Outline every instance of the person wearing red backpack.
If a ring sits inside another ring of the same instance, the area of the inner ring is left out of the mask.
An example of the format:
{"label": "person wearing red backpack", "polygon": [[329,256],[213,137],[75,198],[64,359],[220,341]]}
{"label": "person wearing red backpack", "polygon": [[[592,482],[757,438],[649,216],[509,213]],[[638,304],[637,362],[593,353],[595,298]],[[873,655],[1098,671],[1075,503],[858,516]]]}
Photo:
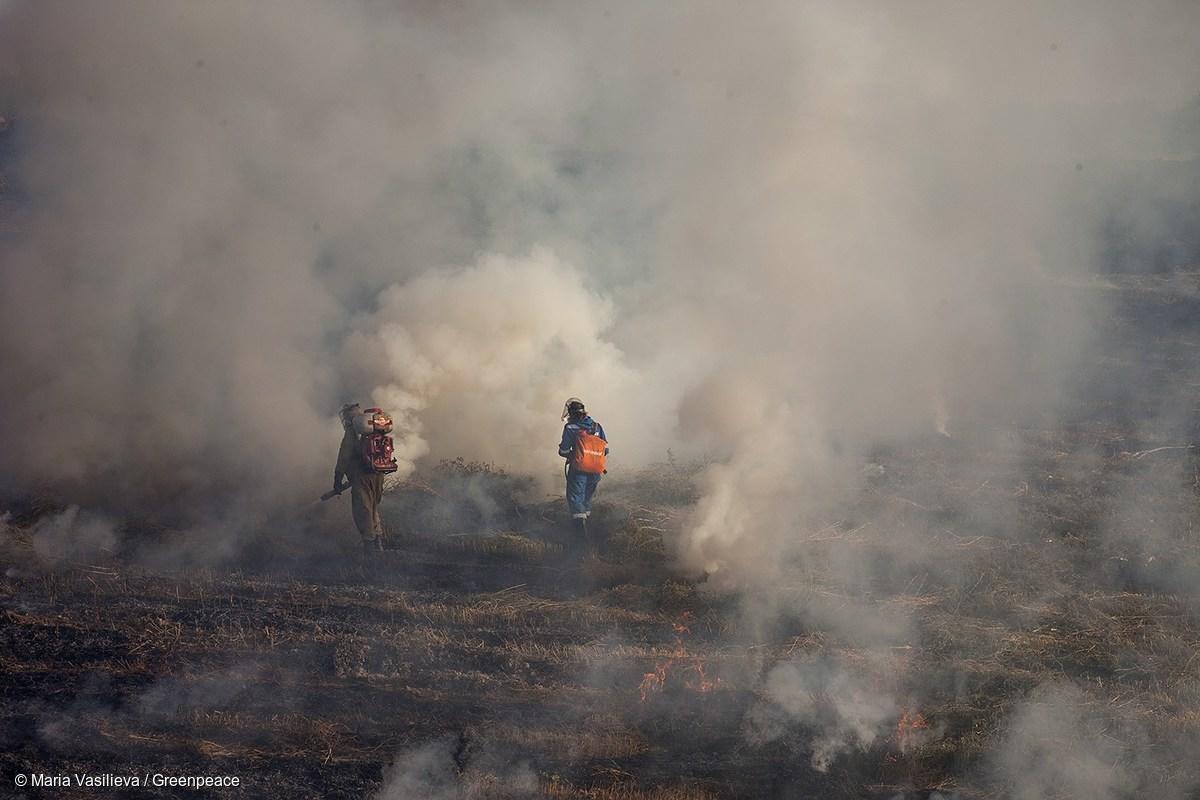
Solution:
{"label": "person wearing red backpack", "polygon": [[591,500],[602,476],[606,472],[607,440],[603,427],[589,416],[582,400],[573,396],[566,401],[562,418],[566,420],[558,452],[566,461],[566,496],[568,507],[578,531],[586,535],[586,523],[591,511]]}
{"label": "person wearing red backpack", "polygon": [[353,519],[362,539],[364,549],[368,551],[383,551],[383,530],[379,507],[382,498],[384,474],[396,471],[397,465],[392,453],[393,443],[390,435],[392,424],[391,417],[377,407],[363,411],[357,403],[344,405],[339,414],[344,430],[335,468],[333,494],[339,494],[348,486],[342,483],[343,475],[347,479],[351,494],[351,502]]}

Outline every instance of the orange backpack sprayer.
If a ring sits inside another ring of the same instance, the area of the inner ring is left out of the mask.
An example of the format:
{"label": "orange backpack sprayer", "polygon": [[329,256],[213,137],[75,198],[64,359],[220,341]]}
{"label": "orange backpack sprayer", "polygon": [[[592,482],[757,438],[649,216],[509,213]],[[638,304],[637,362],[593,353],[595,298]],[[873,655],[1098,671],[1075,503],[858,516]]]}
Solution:
{"label": "orange backpack sprayer", "polygon": [[585,430],[580,430],[576,438],[572,464],[575,470],[590,474],[603,474],[606,469],[606,442],[599,436]]}

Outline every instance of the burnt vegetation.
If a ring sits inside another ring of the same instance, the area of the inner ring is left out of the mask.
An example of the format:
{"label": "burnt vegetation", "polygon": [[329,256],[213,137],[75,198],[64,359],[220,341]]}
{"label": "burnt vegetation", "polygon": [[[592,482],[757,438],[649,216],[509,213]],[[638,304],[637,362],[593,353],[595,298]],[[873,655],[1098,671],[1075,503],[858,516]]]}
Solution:
{"label": "burnt vegetation", "polygon": [[[148,569],[124,548],[54,560],[37,551],[36,525],[54,506],[28,498],[5,522],[0,627],[2,772],[147,771],[241,775],[243,787],[211,793],[221,797],[530,796],[659,800],[726,797],[1002,797],[1009,791],[992,755],[1011,739],[1011,714],[1041,686],[1067,680],[1081,689],[1069,702],[1084,732],[1116,742],[1110,751],[1140,791],[1180,797],[1200,782],[1194,747],[1200,738],[1195,575],[1200,574],[1196,525],[1200,480],[1194,408],[1200,289],[1196,273],[1175,273],[1106,282],[1115,310],[1097,378],[1072,400],[1067,420],[1047,428],[995,426],[880,448],[864,490],[822,528],[800,533],[778,584],[723,592],[672,567],[672,545],[696,497],[699,466],[670,463],[604,483],[596,516],[597,553],[582,555],[571,549],[560,498],[531,499],[532,483],[488,465],[446,461],[388,494],[389,549],[375,559],[352,551],[310,557],[302,548],[202,569]],[[765,680],[780,663],[804,670],[835,664],[862,693],[892,698],[866,735],[849,736],[821,760],[819,739],[838,726],[837,689],[802,691],[806,717],[773,716]]]}

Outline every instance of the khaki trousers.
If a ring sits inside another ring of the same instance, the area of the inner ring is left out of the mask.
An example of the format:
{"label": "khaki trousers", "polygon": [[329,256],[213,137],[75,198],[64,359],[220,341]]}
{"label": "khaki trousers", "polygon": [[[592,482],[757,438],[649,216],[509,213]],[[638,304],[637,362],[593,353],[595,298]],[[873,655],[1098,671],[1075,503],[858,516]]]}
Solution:
{"label": "khaki trousers", "polygon": [[367,473],[357,470],[350,477],[352,511],[354,522],[362,538],[368,540],[384,535],[379,509],[383,491],[383,474]]}

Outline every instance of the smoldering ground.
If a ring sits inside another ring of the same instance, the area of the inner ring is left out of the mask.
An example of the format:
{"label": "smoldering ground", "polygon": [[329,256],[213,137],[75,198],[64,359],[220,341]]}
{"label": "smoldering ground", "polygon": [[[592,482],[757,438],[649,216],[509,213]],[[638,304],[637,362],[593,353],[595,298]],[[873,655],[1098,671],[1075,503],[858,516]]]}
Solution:
{"label": "smoldering ground", "polygon": [[[487,462],[533,481],[518,504],[528,510],[557,477],[558,409],[566,395],[583,394],[614,440],[612,479],[672,454],[706,460],[664,543],[679,573],[740,597],[727,640],[740,646],[803,626],[871,651],[911,646],[928,633],[920,613],[885,595],[941,593],[996,624],[1037,626],[1049,603],[1096,585],[1181,592],[1194,585],[1186,454],[1120,457],[1186,442],[1192,411],[1186,324],[1156,330],[1147,320],[1193,292],[1187,275],[1123,327],[1127,298],[1144,290],[1108,273],[1194,266],[1196,11],[1190,4],[1023,3],[990,10],[935,2],[893,9],[874,4],[658,5],[334,4],[308,0],[283,4],[7,3],[0,11],[0,107],[6,184],[0,281],[0,478],[7,496],[50,495],[79,515],[71,525],[43,528],[42,542],[89,519],[107,519],[118,542],[134,518],[175,537],[137,545],[151,567],[233,560],[262,538],[325,555],[337,551],[345,509],[308,505],[327,486],[339,432],[332,414],[345,399],[384,404],[396,414],[403,476],[418,479],[444,459]],[[404,520],[512,527],[508,508],[468,477]],[[1031,547],[1095,532],[1105,548],[1053,557]],[[1045,560],[1037,581],[993,560],[999,553]],[[872,686],[851,668],[801,688]],[[773,687],[788,668],[765,663],[747,677]],[[1169,526],[1147,498],[1174,497]],[[808,714],[842,743],[842,722]],[[899,713],[904,703],[885,697],[869,706]],[[1150,349],[1163,361],[1132,364]]]}

